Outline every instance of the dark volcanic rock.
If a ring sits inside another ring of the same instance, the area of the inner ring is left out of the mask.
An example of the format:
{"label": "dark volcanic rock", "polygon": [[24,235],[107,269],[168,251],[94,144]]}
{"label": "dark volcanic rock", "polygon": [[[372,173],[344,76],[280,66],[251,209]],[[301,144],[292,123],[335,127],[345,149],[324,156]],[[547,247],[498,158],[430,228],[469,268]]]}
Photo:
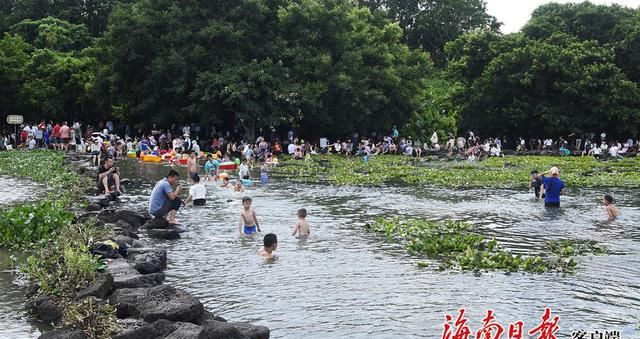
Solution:
{"label": "dark volcanic rock", "polygon": [[115,211],[111,209],[107,209],[109,210],[103,210],[98,214],[98,218],[106,223],[115,223],[117,220]]}
{"label": "dark volcanic rock", "polygon": [[163,282],[166,276],[162,273],[141,274],[134,270],[131,274],[121,274],[114,276],[113,289],[134,288],[138,288],[151,287],[159,285]]}
{"label": "dark volcanic rock", "polygon": [[118,326],[122,329],[119,333],[113,336],[112,335],[112,339],[136,339],[159,338],[164,337],[159,333],[156,330],[152,325],[143,321],[135,319],[122,319],[118,321]]}
{"label": "dark volcanic rock", "polygon": [[54,298],[50,297],[43,296],[28,302],[26,306],[30,314],[34,315],[38,320],[45,322],[56,322],[62,317],[62,313],[60,309],[56,303]]}
{"label": "dark volcanic rock", "polygon": [[132,246],[135,240],[134,238],[126,236],[121,235],[117,235],[113,237],[113,240],[117,243],[124,243],[128,245],[128,246]]}
{"label": "dark volcanic rock", "polygon": [[144,224],[144,228],[151,229],[165,229],[169,228],[170,224],[169,223],[165,218],[161,217],[162,218],[154,218],[148,221]]}
{"label": "dark volcanic rock", "polygon": [[113,287],[114,278],[110,274],[106,273],[102,273],[97,275],[95,280],[87,287],[81,290],[76,293],[76,299],[81,299],[90,296],[94,296],[103,299],[108,295]]}
{"label": "dark volcanic rock", "polygon": [[153,322],[152,325],[158,334],[159,337],[165,337],[173,332],[177,329],[179,325],[178,324],[168,320],[164,319],[160,319]]}
{"label": "dark volcanic rock", "polygon": [[110,298],[110,303],[117,306],[117,313],[118,317],[139,317],[148,322],[152,322],[159,319],[166,319],[171,321],[194,322],[200,318],[204,310],[203,305],[195,298],[186,292],[167,285],[162,285],[151,288],[145,289],[136,288],[130,289],[121,289],[114,292]]}
{"label": "dark volcanic rock", "polygon": [[102,207],[99,204],[95,203],[89,203],[86,209],[88,210],[86,211],[100,211]]}
{"label": "dark volcanic rock", "polygon": [[144,253],[135,255],[134,264],[134,269],[138,270],[140,273],[145,274],[160,272],[166,267],[166,262],[167,258],[165,250],[155,250]]}
{"label": "dark volcanic rock", "polygon": [[221,338],[256,339],[268,339],[270,335],[270,332],[268,328],[264,326],[257,326],[246,323],[230,323],[213,320],[205,321],[202,326],[205,329],[204,334],[205,337],[214,339]]}
{"label": "dark volcanic rock", "polygon": [[150,238],[159,239],[171,240],[180,239],[180,235],[179,234],[176,230],[170,229],[148,229],[148,234]]}
{"label": "dark volcanic rock", "polygon": [[126,222],[131,225],[134,229],[138,228],[146,222],[146,220],[145,216],[139,213],[131,211],[125,210],[120,210],[116,212],[116,216],[117,220],[121,220]]}
{"label": "dark volcanic rock", "polygon": [[115,224],[116,227],[119,227],[126,230],[130,232],[134,230],[133,226],[128,222],[124,220],[120,219],[118,219]]}
{"label": "dark volcanic rock", "polygon": [[203,336],[204,328],[200,326],[196,325],[192,323],[176,323],[180,326],[169,335],[164,338],[167,339],[185,339],[202,338]]}
{"label": "dark volcanic rock", "polygon": [[89,338],[81,331],[79,330],[56,330],[52,331],[46,332],[39,336],[38,339],[85,339]]}

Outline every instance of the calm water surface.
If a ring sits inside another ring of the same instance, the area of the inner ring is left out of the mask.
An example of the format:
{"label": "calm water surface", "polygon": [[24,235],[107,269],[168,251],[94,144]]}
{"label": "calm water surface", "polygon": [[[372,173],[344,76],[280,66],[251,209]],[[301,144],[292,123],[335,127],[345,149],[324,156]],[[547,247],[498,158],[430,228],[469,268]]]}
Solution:
{"label": "calm water surface", "polygon": [[[158,246],[168,249],[167,282],[193,293],[213,312],[232,321],[246,321],[271,327],[273,338],[441,338],[445,313],[454,315],[458,308],[465,307],[470,328],[475,334],[487,309],[494,311],[498,321],[506,327],[512,322],[523,320],[527,331],[538,325],[545,306],[560,317],[560,338],[569,338],[573,330],[619,330],[624,338],[640,338],[640,234],[638,190],[611,190],[624,214],[624,221],[607,224],[600,200],[605,191],[570,189],[563,199],[563,209],[547,211],[525,190],[453,190],[430,188],[375,187],[370,188],[296,184],[274,180],[266,187],[255,185],[242,194],[220,189],[208,183],[207,208],[187,207],[179,211],[178,218],[188,230],[178,242],[159,241]],[[413,216],[432,220],[453,219],[471,222],[487,235],[494,236],[507,248],[519,253],[538,253],[545,240],[571,238],[595,240],[609,246],[613,255],[578,257],[578,271],[574,274],[525,274],[438,272],[436,263],[423,269],[415,264],[424,259],[408,256],[401,247],[365,230],[362,226],[378,217],[389,215]],[[124,176],[134,179],[122,201],[129,208],[146,209],[151,188],[168,170],[168,166],[127,161],[119,164]],[[279,240],[276,260],[268,264],[256,256],[262,242],[260,238],[240,239],[237,235],[241,197],[251,195],[263,232],[277,233]],[[308,220],[312,226],[312,237],[306,241],[293,238],[291,234],[297,209],[305,207],[309,212]],[[0,327],[0,336],[15,333]],[[28,337],[28,331],[23,328],[22,337]]]}

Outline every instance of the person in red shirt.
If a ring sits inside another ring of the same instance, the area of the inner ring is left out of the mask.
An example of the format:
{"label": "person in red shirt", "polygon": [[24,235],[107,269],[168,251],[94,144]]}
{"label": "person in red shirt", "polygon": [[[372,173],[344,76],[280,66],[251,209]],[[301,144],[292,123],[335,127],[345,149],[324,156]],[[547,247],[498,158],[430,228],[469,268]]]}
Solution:
{"label": "person in red shirt", "polygon": [[53,128],[53,133],[52,144],[54,148],[54,149],[58,149],[58,147],[60,140],[60,133],[61,127],[57,122],[56,124]]}

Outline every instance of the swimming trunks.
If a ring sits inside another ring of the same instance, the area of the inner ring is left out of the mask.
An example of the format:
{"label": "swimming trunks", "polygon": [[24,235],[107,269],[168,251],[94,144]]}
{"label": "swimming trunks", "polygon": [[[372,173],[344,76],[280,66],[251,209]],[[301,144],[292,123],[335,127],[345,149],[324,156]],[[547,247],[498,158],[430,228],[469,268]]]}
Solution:
{"label": "swimming trunks", "polygon": [[244,234],[253,234],[257,233],[257,229],[256,225],[250,226],[244,225],[244,229],[243,230]]}
{"label": "swimming trunks", "polygon": [[194,205],[197,206],[205,206],[206,204],[206,200],[204,199],[194,199],[193,202]]}

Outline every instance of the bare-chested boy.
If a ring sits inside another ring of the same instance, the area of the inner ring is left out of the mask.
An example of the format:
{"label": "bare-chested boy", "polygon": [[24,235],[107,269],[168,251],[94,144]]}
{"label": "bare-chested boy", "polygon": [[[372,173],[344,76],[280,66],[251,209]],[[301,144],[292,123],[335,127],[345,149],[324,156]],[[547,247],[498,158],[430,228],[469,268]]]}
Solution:
{"label": "bare-chested boy", "polygon": [[296,236],[296,234],[300,237],[308,237],[310,234],[310,228],[308,223],[306,220],[307,213],[306,209],[302,208],[304,209],[299,209],[297,213],[298,219],[298,220],[294,226],[293,232],[292,236]]}
{"label": "bare-chested boy", "polygon": [[606,211],[608,216],[608,220],[620,219],[621,217],[621,212],[618,207],[613,204],[613,198],[612,196],[607,194],[608,195],[604,195],[603,203],[604,203],[605,207],[605,211]]}
{"label": "bare-chested boy", "polygon": [[254,234],[261,231],[256,215],[255,210],[251,209],[252,199],[249,197],[244,197],[242,200],[243,209],[241,213],[239,224],[239,231],[240,235],[247,235]]}

